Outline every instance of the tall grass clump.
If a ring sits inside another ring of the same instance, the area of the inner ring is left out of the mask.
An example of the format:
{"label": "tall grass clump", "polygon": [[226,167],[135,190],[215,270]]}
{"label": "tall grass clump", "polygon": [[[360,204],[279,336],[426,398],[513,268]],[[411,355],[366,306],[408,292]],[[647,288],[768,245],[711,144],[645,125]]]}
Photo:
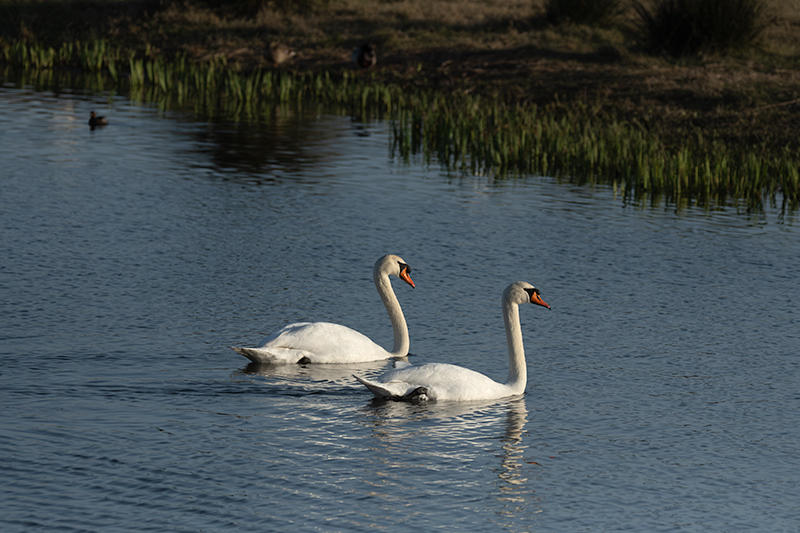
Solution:
{"label": "tall grass clump", "polygon": [[624,11],[624,5],[622,0],[545,0],[545,15],[550,24],[560,24],[568,22],[579,24],[601,25],[609,23]]}
{"label": "tall grass clump", "polygon": [[763,0],[650,0],[647,5],[637,1],[635,8],[639,18],[638,23],[642,41],[649,50],[659,53],[663,52],[676,57],[696,54],[700,52],[725,53],[751,47],[758,42],[771,22],[767,15],[766,6]]}

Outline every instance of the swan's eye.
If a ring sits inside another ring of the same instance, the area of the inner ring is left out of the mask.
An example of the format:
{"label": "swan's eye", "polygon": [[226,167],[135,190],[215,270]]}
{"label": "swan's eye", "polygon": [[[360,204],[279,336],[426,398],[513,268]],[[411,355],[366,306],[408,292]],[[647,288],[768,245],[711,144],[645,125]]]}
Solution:
{"label": "swan's eye", "polygon": [[540,295],[540,293],[539,289],[535,288],[527,288],[523,289],[529,294],[529,297],[532,297],[534,294],[539,295]]}
{"label": "swan's eye", "polygon": [[406,269],[406,274],[410,274],[411,270],[410,266],[404,263],[398,263],[400,267],[400,270],[402,273],[403,269]]}

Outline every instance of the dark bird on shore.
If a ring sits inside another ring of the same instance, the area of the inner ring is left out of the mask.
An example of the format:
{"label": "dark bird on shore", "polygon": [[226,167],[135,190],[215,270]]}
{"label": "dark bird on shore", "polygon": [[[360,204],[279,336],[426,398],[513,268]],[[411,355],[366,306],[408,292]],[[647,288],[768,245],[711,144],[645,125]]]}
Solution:
{"label": "dark bird on shore", "polygon": [[356,46],[353,50],[352,59],[358,68],[370,68],[376,65],[377,61],[377,57],[375,47],[370,44],[366,43],[360,46]]}
{"label": "dark bird on shore", "polygon": [[296,52],[289,47],[281,43],[275,42],[271,42],[269,46],[268,53],[267,55],[275,67],[283,63],[296,56]]}
{"label": "dark bird on shore", "polygon": [[105,117],[101,116],[97,116],[93,110],[90,114],[89,124],[92,129],[99,126],[104,126],[108,125],[108,121]]}

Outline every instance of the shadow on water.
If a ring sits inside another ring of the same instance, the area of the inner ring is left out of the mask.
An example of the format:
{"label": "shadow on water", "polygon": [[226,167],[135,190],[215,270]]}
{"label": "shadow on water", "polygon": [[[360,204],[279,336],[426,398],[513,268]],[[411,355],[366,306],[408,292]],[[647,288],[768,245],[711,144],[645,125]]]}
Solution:
{"label": "shadow on water", "polygon": [[231,122],[226,119],[209,121],[204,128],[194,129],[190,135],[200,144],[202,152],[209,157],[216,168],[228,174],[232,171],[258,175],[268,180],[275,174],[302,174],[312,168],[316,168],[327,159],[334,156],[332,141],[342,134],[334,128],[317,127],[317,110],[276,105],[268,110],[262,120],[257,122]]}
{"label": "shadow on water", "polygon": [[352,160],[356,165],[360,154],[344,151],[342,140],[348,137],[368,138],[373,135],[374,126],[355,117],[344,119],[314,105],[290,105],[277,104],[267,107],[259,120],[239,120],[225,116],[201,122],[202,126],[185,132],[198,147],[197,152],[207,158],[217,174],[227,180],[247,179],[248,183],[265,184],[288,180],[299,182],[321,183],[325,181],[326,170],[332,168],[337,160]]}

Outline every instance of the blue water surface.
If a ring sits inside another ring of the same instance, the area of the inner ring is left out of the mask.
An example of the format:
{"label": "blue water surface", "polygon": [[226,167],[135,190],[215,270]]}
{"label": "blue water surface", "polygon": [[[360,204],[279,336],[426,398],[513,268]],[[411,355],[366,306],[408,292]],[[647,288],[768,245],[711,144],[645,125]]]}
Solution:
{"label": "blue water surface", "polygon": [[[800,428],[797,215],[770,208],[754,215],[735,205],[706,208],[632,204],[606,187],[580,188],[545,176],[504,180],[450,174],[416,159],[406,164],[393,156],[388,124],[279,108],[269,122],[243,123],[159,110],[154,106],[74,91],[55,94],[5,83],[0,89],[0,362],[0,526],[3,531],[511,531],[798,531],[800,522]],[[493,402],[412,404],[374,401],[351,375],[375,376],[390,363],[338,366],[257,366],[227,348],[252,344],[290,321],[323,320],[348,325],[390,348],[392,329],[371,280],[372,264],[383,253],[398,253],[412,266],[416,289],[394,282],[411,332],[411,361],[458,363],[503,381],[509,367],[499,298],[505,285],[520,279],[535,284],[553,310],[530,306],[520,309],[529,375],[526,395]],[[89,130],[89,111],[109,117],[109,127]]]}

